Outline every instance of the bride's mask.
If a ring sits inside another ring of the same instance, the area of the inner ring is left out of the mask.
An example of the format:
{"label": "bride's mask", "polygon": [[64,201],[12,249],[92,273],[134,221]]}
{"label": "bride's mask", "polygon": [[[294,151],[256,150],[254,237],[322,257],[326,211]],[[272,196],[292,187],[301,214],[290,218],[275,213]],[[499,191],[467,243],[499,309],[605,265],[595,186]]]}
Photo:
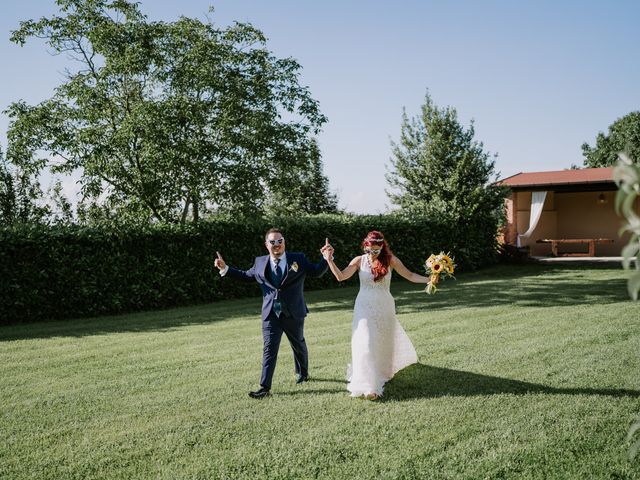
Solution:
{"label": "bride's mask", "polygon": [[383,236],[379,231],[371,231],[365,238],[362,243],[363,250],[368,256],[368,262],[371,266],[371,270],[374,276],[374,281],[380,281],[387,275],[390,266],[391,254]]}

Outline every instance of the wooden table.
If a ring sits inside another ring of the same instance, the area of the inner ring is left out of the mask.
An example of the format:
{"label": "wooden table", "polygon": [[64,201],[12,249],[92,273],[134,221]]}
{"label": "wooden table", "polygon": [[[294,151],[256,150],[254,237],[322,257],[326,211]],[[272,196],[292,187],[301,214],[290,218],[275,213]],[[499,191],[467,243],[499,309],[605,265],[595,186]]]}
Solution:
{"label": "wooden table", "polygon": [[[538,239],[535,243],[551,243],[552,255],[555,256],[587,256],[591,257],[595,256],[595,247],[596,243],[600,244],[605,243],[613,243],[614,239],[598,238],[591,239]],[[588,253],[558,253],[558,244],[588,244]]]}

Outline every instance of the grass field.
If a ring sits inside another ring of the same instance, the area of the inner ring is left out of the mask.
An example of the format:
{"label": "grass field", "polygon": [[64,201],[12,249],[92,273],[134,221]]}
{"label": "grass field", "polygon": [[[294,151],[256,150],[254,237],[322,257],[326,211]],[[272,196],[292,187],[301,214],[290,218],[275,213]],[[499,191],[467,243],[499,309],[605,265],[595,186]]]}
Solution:
{"label": "grass field", "polygon": [[640,406],[640,304],[627,299],[624,270],[612,268],[501,266],[446,281],[436,296],[426,296],[418,286],[396,280],[393,285],[399,318],[416,347],[421,362],[400,372],[386,387],[384,397],[377,403],[348,397],[344,372],[350,357],[351,308],[357,291],[355,286],[306,294],[311,312],[306,322],[312,381],[299,387],[294,384],[293,359],[289,345],[283,340],[271,397],[257,402],[246,395],[259,381],[262,344],[259,319],[260,294],[256,286],[256,297],[187,308],[100,318],[0,327],[0,479],[112,479],[395,478],[559,478],[640,478],[640,460],[628,461],[625,435]]}

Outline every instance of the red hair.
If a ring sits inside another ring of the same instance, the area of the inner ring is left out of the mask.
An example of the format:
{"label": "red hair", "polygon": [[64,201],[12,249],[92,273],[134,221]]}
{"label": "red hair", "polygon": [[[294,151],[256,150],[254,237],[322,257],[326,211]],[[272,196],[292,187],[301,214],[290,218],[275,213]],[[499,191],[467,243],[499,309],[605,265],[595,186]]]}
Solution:
{"label": "red hair", "polygon": [[374,230],[369,232],[362,243],[362,247],[383,247],[377,258],[372,262],[371,269],[374,276],[374,282],[380,281],[385,277],[388,272],[392,256],[392,253],[382,233]]}

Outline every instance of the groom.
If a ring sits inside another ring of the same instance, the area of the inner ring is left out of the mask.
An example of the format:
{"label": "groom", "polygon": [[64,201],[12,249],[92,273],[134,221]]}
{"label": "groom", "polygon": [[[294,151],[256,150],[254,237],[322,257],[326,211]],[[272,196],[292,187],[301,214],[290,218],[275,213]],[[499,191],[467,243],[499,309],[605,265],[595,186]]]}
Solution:
{"label": "groom", "polygon": [[[317,264],[310,263],[303,253],[287,253],[284,238],[280,229],[272,228],[265,233],[265,245],[269,254],[256,258],[252,267],[247,271],[240,270],[226,264],[218,252],[214,264],[220,271],[220,275],[248,282],[256,281],[260,286],[263,294],[262,315],[263,350],[262,371],[259,390],[248,393],[250,397],[260,399],[269,396],[280,343],[283,332],[287,336],[294,353],[296,380],[298,384],[308,381],[308,352],[304,337],[304,319],[308,311],[304,300],[303,291],[305,276],[319,277],[327,271],[328,265],[324,258]],[[322,253],[330,247],[328,240],[321,250]]]}

